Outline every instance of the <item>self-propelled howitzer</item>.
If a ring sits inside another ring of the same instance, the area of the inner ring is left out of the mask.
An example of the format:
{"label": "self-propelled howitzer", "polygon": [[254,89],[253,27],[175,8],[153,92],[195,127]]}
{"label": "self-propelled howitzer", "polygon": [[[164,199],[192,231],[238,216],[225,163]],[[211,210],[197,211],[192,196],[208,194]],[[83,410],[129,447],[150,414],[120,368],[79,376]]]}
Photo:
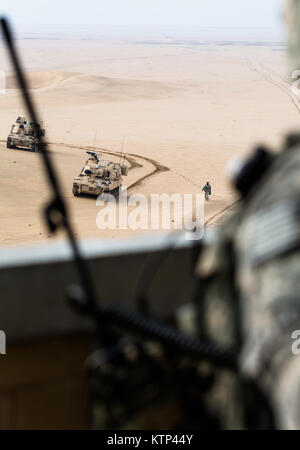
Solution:
{"label": "self-propelled howitzer", "polygon": [[96,152],[86,152],[89,156],[80,174],[73,180],[73,194],[77,196],[82,194],[86,194],[98,196],[104,193],[108,193],[117,196],[119,192],[119,189],[122,185],[123,179],[122,175],[125,176],[128,174],[128,166],[126,165],[102,159],[100,154]]}

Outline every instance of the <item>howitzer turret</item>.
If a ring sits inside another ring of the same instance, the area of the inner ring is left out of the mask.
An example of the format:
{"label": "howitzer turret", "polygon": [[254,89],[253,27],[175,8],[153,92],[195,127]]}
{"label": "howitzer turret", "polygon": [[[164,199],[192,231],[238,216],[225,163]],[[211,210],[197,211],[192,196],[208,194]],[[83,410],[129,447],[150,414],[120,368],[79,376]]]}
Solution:
{"label": "howitzer turret", "polygon": [[27,121],[25,117],[18,117],[16,121],[12,126],[11,130],[7,138],[7,148],[20,148],[29,149],[36,152],[40,151],[41,147],[41,139],[45,134],[45,130],[41,128],[40,124],[31,121]]}

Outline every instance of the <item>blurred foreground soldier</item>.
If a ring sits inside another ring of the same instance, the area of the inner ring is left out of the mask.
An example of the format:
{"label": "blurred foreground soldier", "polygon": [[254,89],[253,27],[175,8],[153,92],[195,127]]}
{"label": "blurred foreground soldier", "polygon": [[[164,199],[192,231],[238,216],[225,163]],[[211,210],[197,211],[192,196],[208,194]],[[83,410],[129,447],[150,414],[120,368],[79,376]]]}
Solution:
{"label": "blurred foreground soldier", "polygon": [[[230,377],[227,387],[241,407],[240,416],[237,407],[231,423],[226,416],[226,403],[221,395],[215,397],[215,407],[220,413],[223,427],[240,426],[250,428],[300,429],[300,366],[299,343],[295,339],[300,337],[300,291],[300,132],[287,136],[279,152],[270,152],[264,148],[258,148],[249,160],[244,163],[234,177],[234,183],[242,198],[235,212],[215,234],[214,238],[206,246],[197,266],[199,292],[197,299],[199,328],[203,337],[214,341],[225,347],[235,347],[239,356],[240,377]],[[288,0],[286,6],[286,13],[289,35],[289,46],[293,70],[300,69],[300,0]]]}
{"label": "blurred foreground soldier", "polygon": [[211,186],[209,182],[208,182],[203,186],[202,191],[206,192],[205,193],[205,197],[206,201],[209,201],[209,198],[211,194]]}

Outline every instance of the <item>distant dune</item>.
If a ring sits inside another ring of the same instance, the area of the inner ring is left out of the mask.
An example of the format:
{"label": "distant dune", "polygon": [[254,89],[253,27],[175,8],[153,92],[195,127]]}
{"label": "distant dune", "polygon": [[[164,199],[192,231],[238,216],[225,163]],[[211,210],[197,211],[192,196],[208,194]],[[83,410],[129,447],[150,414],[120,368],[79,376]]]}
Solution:
{"label": "distant dune", "polygon": [[[163,98],[176,95],[184,89],[175,84],[153,81],[114,78],[90,75],[73,72],[59,71],[47,71],[43,72],[31,72],[27,73],[30,88],[46,94],[55,94],[56,97],[64,96],[71,97],[88,98],[90,102],[92,100],[111,102],[118,101],[126,101],[130,100]],[[6,85],[7,89],[17,89],[17,84],[16,79],[14,75],[8,75]]]}
{"label": "distant dune", "polygon": [[[71,72],[49,71],[44,72],[31,72],[27,73],[27,78],[32,89],[39,89],[51,86],[61,82],[75,75]],[[15,75],[11,74],[6,76],[6,89],[15,89],[18,87]]]}

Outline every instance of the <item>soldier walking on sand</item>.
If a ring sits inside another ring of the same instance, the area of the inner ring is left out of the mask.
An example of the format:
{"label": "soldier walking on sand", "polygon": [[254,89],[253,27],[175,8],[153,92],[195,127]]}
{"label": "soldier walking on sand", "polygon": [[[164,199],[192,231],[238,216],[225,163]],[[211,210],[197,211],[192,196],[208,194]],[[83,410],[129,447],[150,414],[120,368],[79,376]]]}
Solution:
{"label": "soldier walking on sand", "polygon": [[206,192],[205,193],[205,197],[206,201],[209,201],[209,197],[211,194],[211,186],[208,180],[207,183],[203,186],[202,191]]}

